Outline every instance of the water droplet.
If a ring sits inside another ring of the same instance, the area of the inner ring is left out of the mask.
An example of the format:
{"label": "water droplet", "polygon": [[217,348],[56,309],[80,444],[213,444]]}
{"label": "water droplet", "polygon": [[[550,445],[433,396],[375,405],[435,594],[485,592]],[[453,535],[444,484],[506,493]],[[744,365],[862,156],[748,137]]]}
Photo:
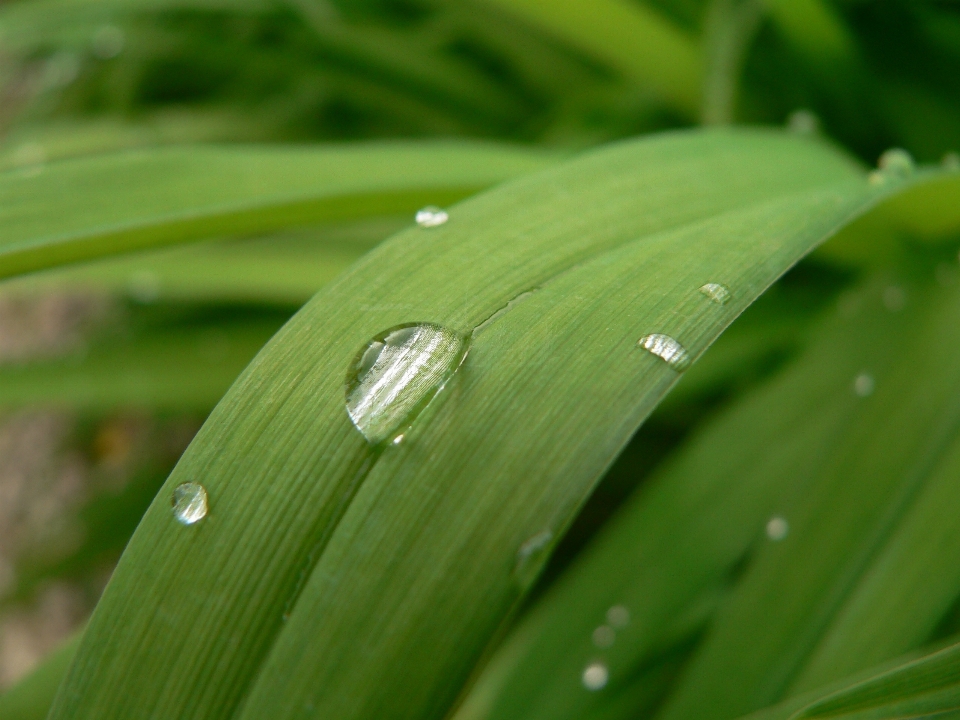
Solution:
{"label": "water droplet", "polygon": [[110,59],[119,55],[124,47],[125,41],[123,30],[115,26],[110,25],[106,25],[97,30],[92,39],[92,49],[95,56],[101,59]]}
{"label": "water droplet", "polygon": [[895,312],[900,310],[904,307],[906,300],[906,293],[901,287],[892,285],[887,287],[883,290],[882,299],[884,306],[890,311]]}
{"label": "water droplet", "polygon": [[944,154],[941,160],[941,165],[943,169],[950,171],[960,170],[960,155],[956,152],[952,151]]}
{"label": "water droplet", "polygon": [[873,393],[875,386],[874,378],[866,372],[858,374],[854,380],[853,389],[855,394],[860,397],[867,397]]}
{"label": "water droplet", "polygon": [[668,335],[656,333],[644,336],[638,341],[637,345],[668,363],[671,367],[679,372],[685,370],[690,364],[689,355],[680,343]]}
{"label": "water droplet", "polygon": [[616,638],[616,634],[613,628],[608,625],[601,625],[594,630],[591,637],[594,645],[599,648],[607,648],[613,645]]}
{"label": "water droplet", "polygon": [[420,226],[426,228],[432,228],[443,224],[447,222],[449,217],[447,212],[435,206],[427,206],[418,211],[415,216],[416,223]]}
{"label": "water droplet", "polygon": [[346,410],[352,422],[369,442],[376,444],[395,437],[398,429],[416,416],[442,388],[461,363],[466,354],[466,344],[461,336],[439,325],[423,323],[394,327],[372,338],[356,358],[349,372],[346,385]]}
{"label": "water droplet", "polygon": [[207,492],[202,485],[192,482],[187,482],[179,485],[174,489],[171,502],[174,515],[177,521],[185,525],[191,525],[198,522],[207,516],[208,508]]}
{"label": "water droplet", "polygon": [[392,443],[394,445],[398,445],[402,443],[404,439],[404,434],[400,434],[393,438]]}
{"label": "water droplet", "polygon": [[607,610],[606,617],[609,624],[615,628],[622,628],[627,626],[630,621],[630,613],[627,607],[623,605],[614,605]]}
{"label": "water droplet", "polygon": [[699,292],[715,303],[722,305],[726,304],[731,299],[731,294],[728,288],[721,284],[715,283],[707,283],[699,288]]}
{"label": "water droplet", "polygon": [[522,588],[526,588],[533,584],[543,566],[549,557],[549,552],[553,538],[553,531],[545,529],[526,540],[519,548],[516,555],[516,561],[513,573],[514,577]]}
{"label": "water droplet", "polygon": [[782,517],[776,516],[771,518],[766,525],[766,533],[769,538],[774,541],[779,541],[784,539],[787,535],[789,531],[789,523]]}
{"label": "water droplet", "polygon": [[893,148],[883,152],[878,161],[878,170],[871,173],[869,177],[871,184],[882,184],[890,180],[902,180],[912,175],[916,167],[912,156],[905,150],[898,148]]}
{"label": "water droplet", "polygon": [[790,114],[787,121],[787,128],[792,132],[801,135],[813,135],[819,132],[820,126],[820,122],[818,116],[810,110],[803,108],[795,111]]}
{"label": "water droplet", "polygon": [[586,666],[582,674],[582,682],[585,688],[591,691],[597,691],[605,687],[609,680],[609,670],[602,662],[592,662]]}

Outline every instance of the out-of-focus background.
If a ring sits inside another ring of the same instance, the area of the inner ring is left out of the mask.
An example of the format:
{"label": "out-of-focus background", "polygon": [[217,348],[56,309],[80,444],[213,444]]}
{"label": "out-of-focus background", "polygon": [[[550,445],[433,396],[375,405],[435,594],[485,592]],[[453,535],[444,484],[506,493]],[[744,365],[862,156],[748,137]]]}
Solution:
{"label": "out-of-focus background", "polygon": [[[0,4],[0,173],[33,178],[55,163],[93,154],[183,143],[338,143],[380,138],[477,138],[543,146],[571,152],[617,138],[706,123],[738,122],[783,125],[800,134],[822,133],[870,165],[889,146],[905,147],[921,161],[936,161],[960,144],[960,4],[949,0],[606,0],[625,20],[615,28],[591,24],[590,3],[569,0],[77,0],[9,0]],[[73,266],[0,283],[0,691],[21,677],[86,619],[147,504],[214,404],[258,349],[309,296],[365,251],[412,220],[408,217],[385,218],[263,238],[223,239]],[[672,401],[652,420],[598,490],[556,559],[554,573],[641,478],[630,457],[660,457],[712,408],[781,361],[791,351],[789,317],[798,321],[842,291],[846,274],[812,260],[796,271],[751,313],[758,324],[781,302],[777,323],[785,329],[781,354],[737,365],[737,371]]]}

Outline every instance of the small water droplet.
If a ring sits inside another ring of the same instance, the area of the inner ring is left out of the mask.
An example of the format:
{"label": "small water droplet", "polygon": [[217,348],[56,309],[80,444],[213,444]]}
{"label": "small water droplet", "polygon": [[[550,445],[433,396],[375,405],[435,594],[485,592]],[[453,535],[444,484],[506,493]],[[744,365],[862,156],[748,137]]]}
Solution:
{"label": "small water droplet", "polygon": [[615,628],[622,628],[627,626],[630,621],[630,613],[627,607],[621,604],[610,607],[607,611],[606,618],[609,624]]}
{"label": "small water droplet", "polygon": [[883,184],[891,180],[903,180],[912,175],[916,167],[912,156],[905,150],[898,148],[893,148],[883,152],[878,161],[878,169],[870,174],[868,179],[872,185]]}
{"label": "small water droplet", "polygon": [[873,393],[875,386],[874,378],[869,374],[864,372],[857,375],[855,379],[854,378],[853,389],[855,394],[860,397],[868,397]]}
{"label": "small water droplet", "polygon": [[605,687],[609,680],[609,670],[602,662],[592,662],[585,667],[582,674],[582,682],[585,688],[591,691],[597,691]]}
{"label": "small water droplet", "polygon": [[813,135],[819,132],[820,126],[820,121],[817,115],[809,109],[802,108],[794,111],[789,116],[787,120],[787,128],[792,132],[801,135]]}
{"label": "small water droplet", "polygon": [[951,171],[960,170],[960,154],[954,151],[946,152],[941,160],[941,165],[943,169]]}
{"label": "small water droplet", "polygon": [[892,285],[887,287],[883,290],[882,299],[884,306],[890,311],[895,312],[900,310],[904,307],[906,300],[906,292],[899,286]]}
{"label": "small water droplet", "polygon": [[722,305],[726,304],[731,299],[731,294],[728,288],[721,284],[715,283],[707,283],[699,288],[700,293],[707,297],[713,302]]}
{"label": "small water droplet", "polygon": [[439,325],[422,323],[398,326],[383,332],[371,339],[355,359],[346,381],[346,410],[352,422],[369,442],[376,444],[397,436],[397,430],[416,416],[442,388],[461,363],[466,354],[466,344],[461,336]]}
{"label": "small water droplet", "polygon": [[400,434],[393,438],[392,443],[394,445],[398,445],[402,443],[404,439],[404,434]]}
{"label": "small water droplet", "polygon": [[599,648],[607,648],[613,645],[616,638],[616,634],[613,628],[608,625],[601,625],[594,630],[591,637],[594,645]]}
{"label": "small water droplet", "polygon": [[515,579],[522,588],[526,588],[533,584],[543,566],[549,557],[549,552],[553,538],[553,532],[545,528],[522,543],[516,554],[516,560],[513,574]]}
{"label": "small water droplet", "polygon": [[447,222],[449,218],[448,213],[442,209],[434,206],[427,206],[418,211],[415,216],[416,223],[421,227],[428,228],[436,227]]}
{"label": "small water droplet", "polygon": [[689,355],[680,343],[668,335],[656,333],[644,336],[638,341],[637,345],[668,363],[671,367],[679,372],[685,370],[690,364]]}
{"label": "small water droplet", "polygon": [[185,525],[191,525],[198,522],[207,516],[208,508],[207,492],[202,485],[192,482],[187,482],[179,485],[174,489],[171,502],[174,515],[177,521]]}
{"label": "small water droplet", "polygon": [[779,516],[775,516],[769,520],[766,526],[766,533],[769,538],[774,541],[778,541],[782,540],[788,535],[789,527],[787,520]]}

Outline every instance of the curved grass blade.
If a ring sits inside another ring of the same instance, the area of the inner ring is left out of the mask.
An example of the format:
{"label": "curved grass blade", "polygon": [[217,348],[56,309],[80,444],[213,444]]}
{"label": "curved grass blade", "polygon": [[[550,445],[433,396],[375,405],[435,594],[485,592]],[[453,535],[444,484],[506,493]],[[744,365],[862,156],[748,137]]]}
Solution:
{"label": "curved grass blade", "polygon": [[[452,208],[449,222],[438,228],[414,228],[381,245],[313,300],[271,341],[214,411],[144,518],[101,601],[50,718],[432,717],[445,715],[479,657],[604,469],[679,375],[676,367],[637,347],[638,338],[659,332],[677,340],[691,361],[785,268],[897,186],[870,186],[859,168],[827,148],[776,132],[675,133],[605,148],[546,172],[517,181]],[[408,423],[402,443],[371,447],[352,426],[344,409],[344,377],[373,337],[410,322],[435,323],[463,336],[469,354],[437,401]],[[190,528],[177,524],[169,509],[169,492],[187,481],[204,483],[210,499],[209,517]],[[722,282],[733,296],[725,305],[714,303],[698,291],[706,282]]]}
{"label": "curved grass blade", "polygon": [[777,706],[749,716],[751,720],[801,720],[819,718],[836,718],[840,720],[894,720],[902,718],[927,717],[950,720],[960,715],[960,646],[955,644],[921,657],[890,663],[886,666],[861,673],[855,677],[789,700]]}
{"label": "curved grass blade", "polygon": [[[490,144],[428,143],[366,143],[323,148],[216,146],[175,147],[66,160],[42,168],[39,174],[15,170],[0,175],[0,277],[121,252],[212,237],[258,234],[322,222],[408,213],[427,203],[444,205],[502,180],[544,167],[550,160],[546,154]],[[58,212],[48,211],[54,203]]]}
{"label": "curved grass blade", "polygon": [[[958,500],[954,479],[960,450],[960,407],[955,400],[960,381],[960,366],[952,359],[958,338],[957,291],[906,285],[910,304],[902,308],[891,303],[905,288],[886,285],[861,301],[893,308],[902,318],[892,332],[874,333],[870,345],[884,347],[891,360],[878,368],[876,359],[864,358],[867,384],[851,380],[848,388],[864,396],[862,412],[840,433],[841,441],[825,456],[823,466],[804,487],[793,489],[782,505],[791,527],[790,537],[759,555],[713,624],[710,634],[660,717],[730,718],[754,710],[788,695],[838,679],[864,667],[895,657],[923,643],[950,607],[960,588],[960,579],[947,558],[960,541],[952,517],[943,512]],[[862,331],[861,318],[856,318],[850,331]]]}
{"label": "curved grass blade", "polygon": [[[645,682],[644,673],[677,644],[688,643],[688,636],[676,637],[671,627],[706,594],[722,592],[747,559],[772,540],[764,535],[767,522],[783,513],[785,496],[803,493],[844,436],[844,429],[862,412],[863,400],[850,389],[865,363],[876,373],[892,362],[897,352],[888,339],[903,332],[908,319],[885,310],[876,291],[873,305],[863,311],[855,327],[846,319],[833,317],[811,338],[811,347],[786,370],[721,414],[654,475],[542,600],[499,653],[474,690],[457,719],[636,717],[637,708],[622,700]],[[593,663],[602,663],[609,675],[605,687],[592,690],[584,686],[583,673]]]}

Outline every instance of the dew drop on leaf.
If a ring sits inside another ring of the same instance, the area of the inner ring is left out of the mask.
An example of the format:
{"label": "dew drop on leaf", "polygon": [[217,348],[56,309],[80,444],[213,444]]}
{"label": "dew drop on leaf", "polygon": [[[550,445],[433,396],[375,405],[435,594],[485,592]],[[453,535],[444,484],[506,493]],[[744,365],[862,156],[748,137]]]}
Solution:
{"label": "dew drop on leaf", "polygon": [[630,621],[630,612],[626,606],[618,604],[610,607],[607,611],[606,618],[609,624],[615,628],[622,628],[627,626]]}
{"label": "dew drop on leaf", "polygon": [[616,634],[613,628],[608,625],[601,625],[594,630],[591,637],[594,645],[599,648],[607,648],[613,645],[616,638]]}
{"label": "dew drop on leaf", "polygon": [[789,524],[783,517],[775,516],[768,521],[766,525],[766,533],[769,538],[774,541],[779,541],[784,539],[787,535],[789,531]]}
{"label": "dew drop on leaf", "polygon": [[855,379],[854,378],[853,389],[855,394],[860,397],[867,397],[873,393],[875,385],[874,378],[869,374],[864,372],[857,375]]}
{"label": "dew drop on leaf", "polygon": [[443,387],[452,374],[457,370],[465,355],[466,344],[462,336],[439,325],[420,323],[395,327],[378,334],[363,347],[350,368],[346,383],[346,409],[351,422],[371,444],[378,444],[388,439],[403,438],[396,432],[416,416]]}
{"label": "dew drop on leaf", "polygon": [[585,688],[591,691],[597,691],[605,687],[609,679],[609,670],[602,662],[592,662],[585,667],[582,674],[582,682]]}
{"label": "dew drop on leaf", "polygon": [[818,116],[808,109],[798,109],[790,114],[787,120],[787,127],[789,131],[801,135],[813,135],[819,132],[820,124]]}
{"label": "dew drop on leaf", "polygon": [[707,283],[699,288],[700,293],[715,303],[722,305],[727,303],[731,297],[729,289],[723,285],[718,283]]}
{"label": "dew drop on leaf", "polygon": [[525,589],[532,585],[548,558],[553,534],[551,530],[545,529],[532,536],[522,543],[517,552],[513,575],[520,587]]}
{"label": "dew drop on leaf", "polygon": [[893,148],[883,152],[878,161],[878,169],[870,174],[869,181],[873,184],[883,184],[890,180],[903,180],[912,175],[916,167],[914,159],[907,151],[899,148]]}
{"label": "dew drop on leaf", "polygon": [[206,517],[208,510],[207,492],[202,485],[192,482],[187,482],[179,485],[174,489],[171,502],[174,515],[177,521],[185,525],[192,525]]}
{"label": "dew drop on leaf", "polygon": [[421,227],[428,228],[436,227],[447,222],[449,217],[447,212],[435,206],[427,206],[418,211],[415,216],[416,223]]}
{"label": "dew drop on leaf", "polygon": [[662,359],[675,370],[682,371],[686,369],[690,363],[689,355],[680,343],[668,335],[656,333],[643,336],[636,344],[641,348]]}

